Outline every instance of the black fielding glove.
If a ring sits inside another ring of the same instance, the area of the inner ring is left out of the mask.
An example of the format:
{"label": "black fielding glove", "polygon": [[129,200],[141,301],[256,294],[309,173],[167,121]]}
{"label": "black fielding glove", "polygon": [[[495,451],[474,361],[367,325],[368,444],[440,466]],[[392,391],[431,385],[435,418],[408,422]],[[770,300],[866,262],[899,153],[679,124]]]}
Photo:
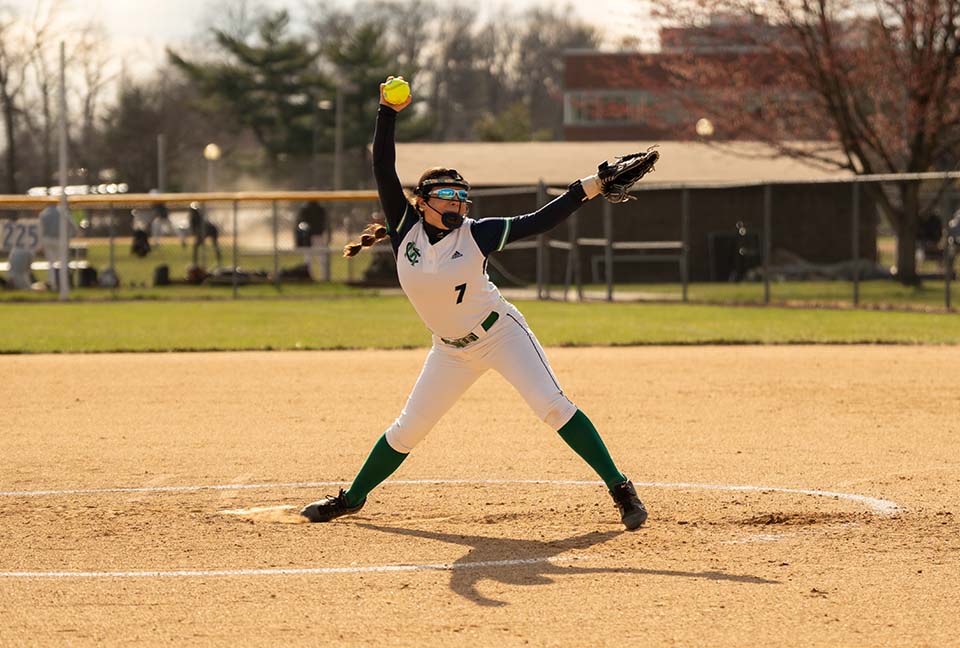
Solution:
{"label": "black fielding glove", "polygon": [[600,186],[600,194],[611,203],[623,203],[636,198],[629,194],[630,188],[644,176],[654,170],[654,166],[659,159],[659,152],[652,147],[646,151],[617,157],[612,163],[605,161],[599,165],[597,175]]}

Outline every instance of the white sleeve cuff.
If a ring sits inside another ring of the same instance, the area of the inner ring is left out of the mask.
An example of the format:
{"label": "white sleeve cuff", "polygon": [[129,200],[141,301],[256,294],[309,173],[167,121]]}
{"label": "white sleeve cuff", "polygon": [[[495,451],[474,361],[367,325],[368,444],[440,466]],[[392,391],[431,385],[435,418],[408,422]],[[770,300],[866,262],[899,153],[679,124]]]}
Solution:
{"label": "white sleeve cuff", "polygon": [[600,194],[601,190],[601,186],[600,181],[597,175],[593,175],[582,179],[581,178],[580,182],[585,193],[586,200],[590,200]]}

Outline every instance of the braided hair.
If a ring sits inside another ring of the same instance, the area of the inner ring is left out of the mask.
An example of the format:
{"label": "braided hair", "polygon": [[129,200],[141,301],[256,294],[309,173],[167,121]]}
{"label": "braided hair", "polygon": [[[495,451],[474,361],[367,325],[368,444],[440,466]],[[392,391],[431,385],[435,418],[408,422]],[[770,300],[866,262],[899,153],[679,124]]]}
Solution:
{"label": "braided hair", "polygon": [[[433,167],[424,171],[411,195],[406,196],[409,202],[422,218],[422,210],[417,206],[416,197],[426,200],[431,187],[439,185],[449,186],[450,185],[459,186],[469,189],[469,184],[456,169],[444,167]],[[366,226],[358,239],[347,244],[343,250],[343,257],[353,257],[361,251],[374,245],[387,238],[387,229],[382,223],[372,222]]]}

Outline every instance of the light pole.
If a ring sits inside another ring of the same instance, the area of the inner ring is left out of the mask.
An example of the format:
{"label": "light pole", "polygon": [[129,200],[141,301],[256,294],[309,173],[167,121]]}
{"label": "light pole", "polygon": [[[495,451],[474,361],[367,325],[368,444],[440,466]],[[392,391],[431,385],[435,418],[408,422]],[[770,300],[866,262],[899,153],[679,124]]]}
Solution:
{"label": "light pole", "polygon": [[313,115],[312,152],[312,183],[314,191],[318,189],[320,185],[319,160],[319,144],[320,136],[319,132],[320,124],[320,111],[330,111],[333,107],[333,102],[328,99],[315,101]]}
{"label": "light pole", "polygon": [[342,189],[343,177],[342,171],[344,147],[344,128],[345,106],[346,94],[356,92],[357,86],[349,80],[339,80],[336,87],[335,106],[335,148],[333,183],[333,189],[338,190]]}
{"label": "light pole", "polygon": [[[214,175],[216,162],[221,158],[221,149],[216,143],[208,143],[203,150],[203,155],[207,162],[206,164],[207,168],[206,189],[207,193],[212,193],[214,186]],[[206,268],[205,242],[207,231],[207,205],[205,202],[201,215],[200,232],[195,234],[196,240],[201,246],[201,264],[204,269]]]}
{"label": "light pole", "polygon": [[158,169],[157,188],[159,193],[164,193],[166,190],[166,177],[167,173],[166,166],[166,139],[164,133],[157,134],[157,165]]}
{"label": "light pole", "polygon": [[67,220],[70,216],[67,199],[68,167],[67,101],[66,97],[65,64],[65,44],[61,40],[60,47],[60,77],[59,89],[60,111],[59,134],[59,173],[61,189],[59,208],[58,246],[57,255],[60,261],[58,274],[59,292],[59,300],[66,301],[69,297],[69,248]]}
{"label": "light pole", "polygon": [[[319,121],[320,111],[328,112],[334,108],[334,102],[329,99],[322,99],[314,103],[313,157],[313,190],[319,189],[320,185],[319,160]],[[329,220],[323,235],[324,239],[322,251],[324,274],[325,280],[330,281],[330,265],[331,261],[329,251],[331,236],[331,228]],[[335,155],[335,176],[334,183],[340,172],[336,170],[339,166],[339,151]],[[340,96],[338,91],[336,105],[338,109],[336,118],[340,119]],[[339,138],[340,121],[336,122],[337,133],[336,137]],[[311,248],[314,245],[311,234]]]}
{"label": "light pole", "polygon": [[345,84],[339,82],[336,89],[335,124],[335,151],[334,166],[333,189],[337,190],[341,189],[342,177],[343,131],[344,92],[351,88]]}

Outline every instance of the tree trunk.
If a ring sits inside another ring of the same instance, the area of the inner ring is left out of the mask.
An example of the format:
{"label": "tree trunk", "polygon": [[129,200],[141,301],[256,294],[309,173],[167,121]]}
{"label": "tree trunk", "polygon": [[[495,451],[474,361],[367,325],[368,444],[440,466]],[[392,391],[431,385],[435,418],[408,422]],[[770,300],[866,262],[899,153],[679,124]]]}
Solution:
{"label": "tree trunk", "polygon": [[905,182],[900,185],[902,212],[897,224],[897,278],[903,285],[917,285],[919,282],[916,265],[916,248],[919,214],[919,182]]}
{"label": "tree trunk", "polygon": [[16,159],[15,118],[11,97],[3,96],[3,112],[4,130],[7,142],[7,146],[5,158],[6,172],[6,177],[4,185],[4,191],[9,194],[18,194],[16,178],[17,168]]}

